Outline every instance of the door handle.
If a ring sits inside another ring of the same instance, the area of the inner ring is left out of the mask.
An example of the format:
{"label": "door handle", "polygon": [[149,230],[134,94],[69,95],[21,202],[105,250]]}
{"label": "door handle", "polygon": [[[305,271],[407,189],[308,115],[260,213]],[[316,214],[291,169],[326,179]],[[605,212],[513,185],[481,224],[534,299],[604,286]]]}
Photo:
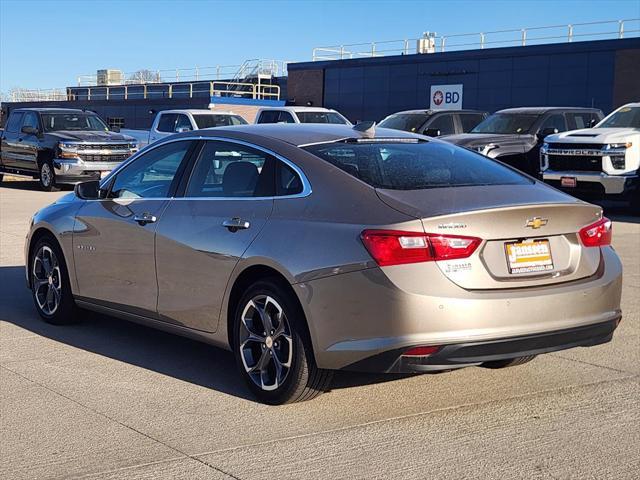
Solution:
{"label": "door handle", "polygon": [[149,223],[153,223],[157,221],[157,217],[149,213],[145,213],[141,214],[138,214],[134,216],[134,221],[136,221],[139,225],[144,226]]}
{"label": "door handle", "polygon": [[235,232],[242,229],[248,229],[250,226],[250,222],[243,220],[238,217],[231,218],[233,219],[226,220],[222,222],[222,226],[226,228],[231,232]]}

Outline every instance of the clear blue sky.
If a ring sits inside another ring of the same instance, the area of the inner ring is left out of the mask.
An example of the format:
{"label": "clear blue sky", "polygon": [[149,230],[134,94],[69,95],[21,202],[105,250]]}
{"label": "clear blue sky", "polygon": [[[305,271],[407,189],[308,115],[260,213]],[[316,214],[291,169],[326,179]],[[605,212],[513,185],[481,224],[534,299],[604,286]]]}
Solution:
{"label": "clear blue sky", "polygon": [[0,91],[6,91],[13,87],[44,88],[73,85],[78,74],[93,74],[97,68],[116,68],[128,72],[144,68],[151,69],[236,64],[250,58],[268,58],[303,61],[311,60],[312,47],[388,39],[417,38],[426,30],[447,34],[640,17],[640,0],[494,1],[490,0],[356,1],[225,1],[95,0],[59,1],[0,0]]}

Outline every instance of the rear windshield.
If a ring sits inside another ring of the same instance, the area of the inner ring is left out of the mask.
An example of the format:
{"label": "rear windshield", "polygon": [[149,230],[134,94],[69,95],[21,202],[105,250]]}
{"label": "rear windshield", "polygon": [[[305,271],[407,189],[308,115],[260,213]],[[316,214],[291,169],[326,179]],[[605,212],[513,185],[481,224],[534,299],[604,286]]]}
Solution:
{"label": "rear windshield", "polygon": [[496,113],[487,118],[472,129],[470,133],[503,134],[525,134],[529,132],[540,115],[510,113]]}
{"label": "rear windshield", "polygon": [[387,128],[412,132],[418,132],[420,128],[428,119],[428,115],[424,114],[413,113],[411,114],[393,114],[384,119],[378,126],[382,128]]}
{"label": "rear windshield", "polygon": [[300,123],[316,123],[339,124],[345,124],[348,122],[342,116],[334,112],[303,112],[299,111],[295,113],[297,114]]}
{"label": "rear windshield", "polygon": [[304,148],[308,151],[359,179],[376,188],[399,190],[410,190],[434,188],[491,185],[507,185],[530,184],[532,181],[513,170],[491,159],[471,151],[442,142],[396,143],[382,143],[378,142],[356,143],[346,142],[312,145]]}
{"label": "rear windshield", "polygon": [[227,115],[205,114],[195,114],[193,117],[197,125],[198,129],[203,129],[224,126],[243,125],[249,123],[238,115]]}

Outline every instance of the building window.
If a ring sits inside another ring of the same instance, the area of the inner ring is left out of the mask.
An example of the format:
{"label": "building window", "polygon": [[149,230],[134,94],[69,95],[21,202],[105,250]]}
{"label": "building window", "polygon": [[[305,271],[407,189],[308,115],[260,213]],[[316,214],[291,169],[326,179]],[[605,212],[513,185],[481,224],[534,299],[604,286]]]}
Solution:
{"label": "building window", "polygon": [[122,117],[107,117],[107,122],[109,129],[118,128],[124,128],[125,124],[124,118]]}

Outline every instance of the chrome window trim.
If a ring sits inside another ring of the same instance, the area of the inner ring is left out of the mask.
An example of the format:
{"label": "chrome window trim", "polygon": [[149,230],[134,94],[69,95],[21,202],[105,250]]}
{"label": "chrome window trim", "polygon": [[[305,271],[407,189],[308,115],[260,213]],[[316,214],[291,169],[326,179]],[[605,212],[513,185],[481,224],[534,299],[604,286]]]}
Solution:
{"label": "chrome window trim", "polygon": [[[183,196],[177,197],[164,197],[160,198],[154,197],[134,199],[127,199],[132,201],[141,200],[237,200],[245,201],[250,200],[269,200],[284,199],[303,198],[309,196],[312,192],[312,188],[310,183],[306,176],[296,164],[282,156],[264,147],[241,140],[223,137],[195,136],[190,137],[182,137],[163,141],[159,141],[157,145],[152,144],[137,152],[128,159],[122,163],[101,181],[100,187],[109,182],[113,176],[117,175],[118,173],[142,154],[169,143],[181,141],[218,141],[232,143],[256,149],[274,157],[287,165],[300,177],[303,187],[302,192],[290,195],[279,195],[260,197],[187,197]],[[105,200],[118,200],[116,199],[96,199],[100,201]]]}

